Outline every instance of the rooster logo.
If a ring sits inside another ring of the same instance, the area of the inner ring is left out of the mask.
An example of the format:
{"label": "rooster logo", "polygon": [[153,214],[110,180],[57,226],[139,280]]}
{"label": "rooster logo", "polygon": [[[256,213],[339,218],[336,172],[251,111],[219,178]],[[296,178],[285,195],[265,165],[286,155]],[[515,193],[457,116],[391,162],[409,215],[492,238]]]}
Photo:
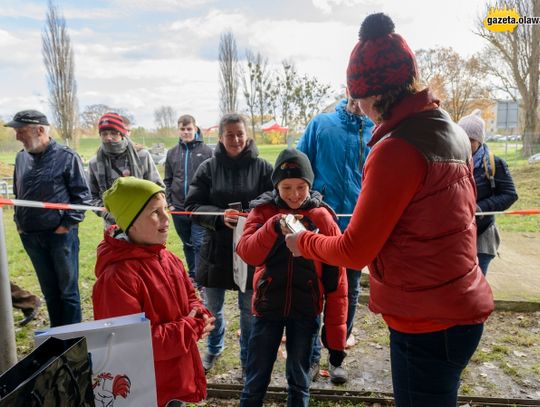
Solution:
{"label": "rooster logo", "polygon": [[96,405],[102,407],[114,407],[114,402],[119,395],[125,399],[126,399],[130,392],[131,382],[127,375],[118,375],[114,376],[109,372],[103,372],[95,377],[93,387]]}

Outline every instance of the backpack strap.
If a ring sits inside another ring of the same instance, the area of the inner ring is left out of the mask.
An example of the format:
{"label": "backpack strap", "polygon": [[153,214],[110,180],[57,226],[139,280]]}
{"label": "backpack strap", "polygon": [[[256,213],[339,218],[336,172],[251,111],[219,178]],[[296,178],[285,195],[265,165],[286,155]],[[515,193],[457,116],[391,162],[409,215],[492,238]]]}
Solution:
{"label": "backpack strap", "polygon": [[495,171],[496,171],[494,154],[491,152],[489,152],[489,168],[487,162],[485,155],[483,161],[484,168],[486,177],[489,180],[491,188],[493,191],[495,188]]}

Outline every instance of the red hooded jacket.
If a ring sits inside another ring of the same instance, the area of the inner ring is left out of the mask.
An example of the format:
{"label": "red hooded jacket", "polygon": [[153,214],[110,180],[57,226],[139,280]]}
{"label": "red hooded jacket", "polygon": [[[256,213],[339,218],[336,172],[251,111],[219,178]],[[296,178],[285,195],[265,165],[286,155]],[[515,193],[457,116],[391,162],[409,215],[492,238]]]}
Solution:
{"label": "red hooded jacket", "polygon": [[[249,204],[253,209],[248,216],[245,228],[236,250],[240,257],[247,263],[256,267],[253,283],[254,292],[252,306],[255,315],[269,319],[294,318],[307,318],[319,315],[324,307],[324,319],[325,345],[330,349],[341,351],[345,348],[346,335],[347,300],[347,282],[345,269],[302,258],[293,256],[286,246],[279,225],[282,215],[294,211],[276,205],[276,191],[271,191],[264,194]],[[334,236],[342,234],[333,217],[331,209],[321,202],[323,197],[317,192],[313,192],[302,209],[295,210],[294,213],[303,215],[302,221],[310,230],[319,229],[321,234]]]}
{"label": "red hooded jacket", "polygon": [[368,263],[370,270],[370,310],[382,314],[389,326],[401,332],[412,333],[434,332],[455,325],[477,324],[485,321],[494,308],[492,291],[479,268],[476,256],[476,233],[475,218],[476,200],[470,153],[470,144],[464,132],[442,111],[432,107],[429,93],[425,91],[412,96],[401,104],[401,116],[395,113],[393,122],[383,123],[374,133],[370,143],[375,144],[366,162],[363,187],[350,224],[342,237],[327,238],[309,233],[300,234],[298,244],[302,255],[317,260],[359,269]]}
{"label": "red hooded jacket", "polygon": [[144,312],[151,322],[152,340],[158,400],[158,406],[164,406],[171,398],[194,403],[206,398],[206,381],[204,371],[197,346],[197,342],[203,333],[204,323],[201,317],[187,317],[191,310],[197,307],[204,314],[211,315],[198,298],[179,258],[170,252],[162,245],[141,246],[113,236],[117,229],[115,225],[105,232],[104,240],[98,245],[95,272],[97,279],[94,285],[92,298],[95,319],[100,319]]}

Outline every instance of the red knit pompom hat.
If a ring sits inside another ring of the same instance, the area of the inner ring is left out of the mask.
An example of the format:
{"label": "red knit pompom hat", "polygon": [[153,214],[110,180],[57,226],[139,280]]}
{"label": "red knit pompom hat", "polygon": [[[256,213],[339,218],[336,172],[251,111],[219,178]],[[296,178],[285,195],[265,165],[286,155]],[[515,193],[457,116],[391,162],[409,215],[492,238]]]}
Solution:
{"label": "red knit pompom hat", "polygon": [[98,125],[100,132],[104,130],[115,130],[119,132],[124,136],[127,134],[127,130],[121,116],[119,114],[112,112],[108,112],[103,115],[99,120]]}
{"label": "red knit pompom hat", "polygon": [[347,84],[349,92],[352,98],[363,98],[384,93],[403,84],[412,83],[414,79],[418,77],[418,71],[414,54],[406,42],[404,38],[394,32],[394,24],[388,16],[382,13],[378,13],[367,16],[360,27],[359,41],[351,53],[347,73]]}

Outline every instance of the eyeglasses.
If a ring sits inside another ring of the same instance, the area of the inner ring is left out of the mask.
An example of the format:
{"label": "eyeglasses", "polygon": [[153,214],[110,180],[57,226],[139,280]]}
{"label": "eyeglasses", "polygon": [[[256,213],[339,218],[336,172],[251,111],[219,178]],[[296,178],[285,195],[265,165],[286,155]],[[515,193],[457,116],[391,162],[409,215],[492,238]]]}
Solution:
{"label": "eyeglasses", "polygon": [[119,131],[113,130],[102,130],[104,131],[100,131],[99,134],[102,137],[109,137],[114,140],[120,140],[122,135],[121,134]]}

